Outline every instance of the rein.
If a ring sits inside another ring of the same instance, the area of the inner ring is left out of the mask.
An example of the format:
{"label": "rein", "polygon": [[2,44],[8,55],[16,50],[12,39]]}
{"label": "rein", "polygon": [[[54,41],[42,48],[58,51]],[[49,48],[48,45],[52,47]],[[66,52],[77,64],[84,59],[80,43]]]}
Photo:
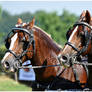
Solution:
{"label": "rein", "polygon": [[[20,69],[26,69],[24,68],[34,69],[41,68],[54,67],[61,66],[61,64],[53,65],[41,66],[27,66],[32,64],[28,64],[26,65],[17,67]],[[75,61],[73,64],[77,64],[81,65],[92,66],[92,63],[88,63],[80,62]]]}
{"label": "rein", "polygon": [[[27,29],[21,28],[19,28],[15,27],[17,28],[12,28],[12,30],[8,35],[9,36],[9,35],[12,31],[14,33],[18,30],[26,33],[29,35],[29,43],[26,50],[24,51],[23,52],[21,55],[17,56],[13,51],[8,49],[6,52],[10,52],[16,59],[17,60],[20,62],[15,62],[14,67],[18,69],[19,68],[34,68],[32,69],[41,68],[51,67],[62,66],[59,64],[55,65],[41,66],[30,66],[32,67],[28,66],[22,66],[22,63],[21,58],[25,55],[26,55],[27,52],[32,52],[32,51],[29,51],[27,50],[31,43],[33,47],[33,51],[35,53],[35,44],[33,30],[30,31],[30,33]],[[79,55],[84,52],[87,48],[89,44],[90,39],[92,38],[90,34],[87,44],[86,42],[86,47],[85,45],[81,51],[77,50],[79,49],[75,47],[72,43],[68,42],[65,44],[71,46],[74,50],[78,52],[77,55]],[[88,23],[82,22],[77,22],[77,24],[76,22],[74,26],[80,25],[84,25],[91,29],[92,30],[92,25],[91,27]],[[90,66],[88,65],[92,65],[91,63],[88,63],[84,64],[86,63],[82,63],[75,61],[77,62],[72,62],[76,64],[80,64],[85,65],[83,64]],[[61,64],[64,66],[66,65]],[[59,58],[58,57],[58,59],[59,59]],[[91,31],[91,32],[92,32],[92,31]],[[8,38],[8,37],[7,37],[7,38]]]}
{"label": "rein", "polygon": [[17,68],[22,69],[20,68],[24,69],[27,68],[34,69],[41,68],[54,67],[61,66],[61,64],[53,65],[41,66],[27,66],[32,64],[29,64],[24,66],[20,66]]}
{"label": "rein", "polygon": [[[47,66],[28,66],[28,65],[25,65],[26,66],[22,65],[22,62],[21,59],[24,55],[26,55],[27,52],[33,52],[35,54],[35,41],[34,40],[33,30],[31,30],[30,32],[27,29],[24,29],[24,28],[12,28],[12,31],[8,34],[7,39],[10,33],[12,32],[15,33],[18,30],[27,33],[30,36],[30,40],[26,50],[22,52],[22,54],[18,56],[16,55],[16,53],[11,50],[10,50],[9,49],[6,51],[7,52],[11,53],[16,59],[13,66],[14,66],[14,68],[16,68],[16,69],[21,69],[22,68],[22,69],[25,69],[25,68],[37,69],[37,68],[57,67],[57,66],[62,66],[60,64],[57,64],[57,65],[47,65]],[[31,43],[33,45],[33,51],[29,51],[29,50],[27,50]],[[30,63],[29,65],[31,65]],[[19,60],[17,61],[17,60]],[[20,61],[18,62],[18,61]],[[17,62],[16,62],[17,61]]]}
{"label": "rein", "polygon": [[[27,66],[22,66],[22,63],[21,58],[25,55],[26,55],[27,52],[32,52],[32,51],[29,51],[27,50],[31,43],[33,47],[33,51],[35,53],[35,43],[34,39],[33,30],[30,31],[30,33],[27,29],[21,28],[12,28],[12,32],[14,33],[18,30],[26,33],[30,36],[29,39],[29,43],[26,50],[24,51],[23,52],[21,55],[17,56],[16,53],[15,53],[11,50],[8,49],[6,52],[10,52],[16,59],[15,61],[17,60],[20,62],[15,62],[14,65],[14,66],[16,69],[20,68],[18,69],[23,68],[34,68],[32,69],[40,68],[53,67],[62,66],[60,64],[54,65],[40,66],[30,66],[32,67],[25,65]],[[82,52],[78,50],[72,43],[68,42],[65,44],[68,44],[70,46],[79,53]],[[79,23],[81,22],[74,24],[76,25],[85,25],[92,29],[92,27],[88,24],[84,22]],[[88,65],[92,65],[90,62],[90,64],[88,63],[84,64],[86,63],[74,62],[76,64],[80,64],[85,65],[83,64]],[[66,69],[67,65],[66,68],[64,64],[62,64]],[[9,34],[10,34],[10,33],[9,32]],[[9,35],[8,34],[8,36],[9,36]],[[7,36],[7,38],[8,38],[8,37]],[[87,47],[87,46],[86,45],[86,47]]]}
{"label": "rein", "polygon": [[[21,28],[13,28],[12,31],[13,33],[17,31],[17,30],[22,31],[28,34],[29,36],[29,40],[30,40],[26,50],[24,51],[23,52],[21,55],[17,56],[16,53],[11,50],[8,49],[7,52],[10,52],[16,59],[14,64],[14,68],[19,69],[23,68],[22,69],[28,68],[33,69],[43,68],[52,67],[62,66],[61,65],[61,64],[52,65],[42,66],[26,66],[28,65],[23,66],[22,67],[22,63],[21,58],[25,55],[26,55],[27,52],[32,52],[27,50],[29,48],[30,44],[33,46],[33,51],[35,55],[35,43],[34,39],[33,30],[30,31],[30,33],[27,29]],[[75,48],[77,47],[74,47],[70,42],[70,46],[73,48],[77,51],[79,51]],[[73,64],[83,64],[84,66],[84,63],[73,62]],[[75,79],[77,80],[79,79],[76,79],[76,74],[75,75]],[[62,65],[64,66],[63,63]],[[64,71],[66,68],[65,66],[65,68]],[[17,59],[17,63],[16,61]],[[27,64],[29,65],[31,64]],[[76,71],[74,72],[76,73]],[[19,62],[18,63],[18,61],[19,61]],[[73,66],[73,65],[72,64],[72,66]],[[73,68],[73,70],[74,70],[74,69]],[[60,72],[60,74],[61,74],[61,73]]]}

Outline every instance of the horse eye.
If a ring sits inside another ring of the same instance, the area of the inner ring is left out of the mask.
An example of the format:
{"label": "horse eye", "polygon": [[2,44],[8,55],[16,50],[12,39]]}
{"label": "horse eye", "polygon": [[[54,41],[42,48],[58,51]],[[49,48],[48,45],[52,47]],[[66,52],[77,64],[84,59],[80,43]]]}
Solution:
{"label": "horse eye", "polygon": [[28,41],[24,41],[23,48],[23,50],[26,50],[28,46],[29,42]]}
{"label": "horse eye", "polygon": [[83,32],[80,33],[82,45],[85,46],[86,42],[85,44],[85,33]]}
{"label": "horse eye", "polygon": [[80,36],[84,36],[86,34],[82,31],[80,34]]}

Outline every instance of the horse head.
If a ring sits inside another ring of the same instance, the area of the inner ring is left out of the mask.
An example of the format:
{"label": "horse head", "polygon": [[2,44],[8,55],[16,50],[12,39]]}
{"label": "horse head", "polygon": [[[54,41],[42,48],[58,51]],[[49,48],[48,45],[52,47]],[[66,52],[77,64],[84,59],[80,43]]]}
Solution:
{"label": "horse head", "polygon": [[61,61],[65,62],[69,61],[70,62],[72,57],[78,56],[77,60],[78,59],[79,61],[79,56],[82,55],[83,56],[88,54],[91,50],[91,39],[92,35],[91,37],[92,29],[91,23],[92,25],[91,20],[91,16],[88,10],[84,11],[83,11],[79,19],[79,21],[74,24],[72,29],[69,30],[66,35],[67,36],[67,40],[68,40],[64,47],[62,52],[60,56],[61,57]]}
{"label": "horse head", "polygon": [[34,37],[33,31],[32,29],[34,25],[35,19],[33,18],[32,22],[30,22],[27,24],[22,22],[22,19],[19,18],[18,20],[15,28],[12,28],[12,31],[10,32],[5,40],[5,45],[8,50],[7,49],[6,53],[1,62],[2,65],[4,70],[8,72],[8,71],[10,72],[14,72],[17,68],[17,66],[21,65],[23,62],[29,59],[29,55],[30,53],[30,58],[34,57],[33,56],[34,51],[35,53],[34,48],[35,48],[34,44],[35,46]]}

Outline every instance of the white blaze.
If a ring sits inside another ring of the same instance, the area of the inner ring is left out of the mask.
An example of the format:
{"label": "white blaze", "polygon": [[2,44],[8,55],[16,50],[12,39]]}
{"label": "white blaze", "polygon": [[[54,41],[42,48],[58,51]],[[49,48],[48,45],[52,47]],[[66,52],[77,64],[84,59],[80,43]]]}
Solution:
{"label": "white blaze", "polygon": [[17,33],[11,38],[11,42],[9,50],[12,50],[14,46],[14,44],[17,39]]}
{"label": "white blaze", "polygon": [[78,25],[74,30],[70,37],[68,41],[69,42],[72,40],[74,35],[78,28]]}
{"label": "white blaze", "polygon": [[[17,32],[11,39],[10,47],[9,50],[12,50],[14,46],[14,44],[17,39]],[[3,58],[2,63],[10,53],[8,51]]]}
{"label": "white blaze", "polygon": [[[70,41],[72,40],[74,35],[76,32],[78,28],[78,25],[74,30],[69,39],[68,42],[72,42]],[[64,49],[65,50],[66,50],[68,45],[66,45]]]}

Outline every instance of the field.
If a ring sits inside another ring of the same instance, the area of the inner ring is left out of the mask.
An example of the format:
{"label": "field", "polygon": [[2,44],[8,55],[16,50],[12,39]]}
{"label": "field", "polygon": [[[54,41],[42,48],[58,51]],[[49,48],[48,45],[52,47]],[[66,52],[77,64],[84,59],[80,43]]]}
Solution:
{"label": "field", "polygon": [[27,86],[19,83],[13,80],[8,77],[3,75],[4,76],[0,75],[0,91],[31,91],[32,90],[31,87],[27,87]]}

